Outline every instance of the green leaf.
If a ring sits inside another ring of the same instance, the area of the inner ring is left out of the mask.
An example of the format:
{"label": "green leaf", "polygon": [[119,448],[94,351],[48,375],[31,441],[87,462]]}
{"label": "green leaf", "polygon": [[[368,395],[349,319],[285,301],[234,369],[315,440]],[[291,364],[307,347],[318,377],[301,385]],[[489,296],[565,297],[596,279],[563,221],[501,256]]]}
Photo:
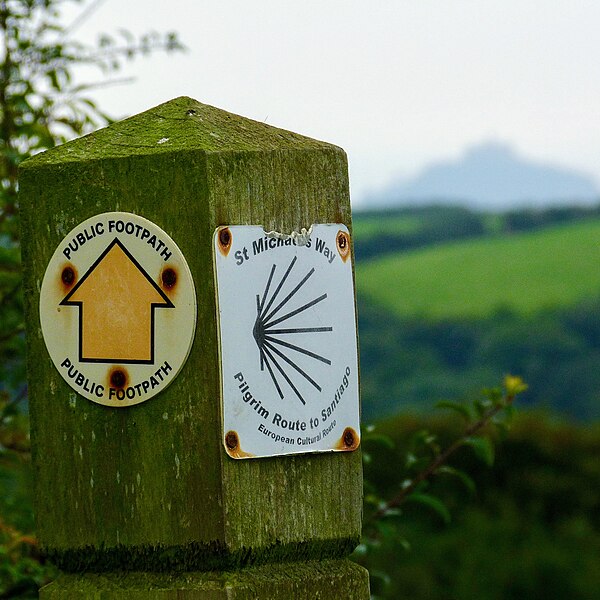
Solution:
{"label": "green leaf", "polygon": [[451,476],[457,478],[465,487],[471,494],[475,494],[476,490],[476,485],[472,478],[462,470],[446,465],[440,467],[437,471],[438,474],[443,474]]}
{"label": "green leaf", "polygon": [[425,429],[416,432],[413,436],[413,444],[421,444],[427,446],[432,444],[437,440],[436,435]]}
{"label": "green leaf", "polygon": [[435,455],[439,454],[440,448],[437,442],[437,436],[429,431],[425,429],[416,432],[412,437],[410,445],[416,455],[420,455],[423,450],[426,450],[432,454]]}
{"label": "green leaf", "polygon": [[409,540],[402,536],[398,536],[400,537],[397,537],[396,542],[398,542],[407,553],[411,550],[411,545],[409,541]]}
{"label": "green leaf", "polygon": [[438,498],[430,494],[420,493],[413,493],[408,497],[406,502],[416,503],[424,506],[430,509],[438,515],[443,521],[446,524],[450,523],[451,519],[451,515],[445,504]]}
{"label": "green leaf", "polygon": [[488,466],[493,466],[495,455],[493,443],[488,438],[482,437],[468,437],[464,443],[472,448],[476,456]]}
{"label": "green leaf", "polygon": [[400,518],[402,515],[402,511],[398,508],[387,508],[381,517],[381,519],[385,519],[393,521],[396,519]]}
{"label": "green leaf", "polygon": [[492,403],[495,407],[503,403],[503,397],[502,390],[497,387],[493,388],[483,388],[482,392]]}
{"label": "green leaf", "polygon": [[370,506],[372,506],[377,509],[379,508],[382,502],[382,499],[375,493],[370,493],[365,495],[364,500],[365,505]]}
{"label": "green leaf", "polygon": [[516,412],[516,408],[512,405],[507,405],[498,416],[506,426],[510,426],[514,419]]}
{"label": "green leaf", "polygon": [[391,579],[389,575],[381,570],[373,569],[369,569],[369,573],[371,582],[372,591],[383,591],[390,585]]}
{"label": "green leaf", "polygon": [[473,405],[475,409],[478,416],[480,417],[484,417],[489,409],[493,407],[492,401],[488,398],[484,398],[480,399],[473,400]]}
{"label": "green leaf", "polygon": [[385,539],[394,539],[396,535],[396,527],[389,521],[384,521],[383,519],[379,519],[375,524],[376,529],[380,536],[381,536]]}
{"label": "green leaf", "polygon": [[392,450],[395,446],[393,440],[388,436],[384,434],[374,433],[366,433],[361,440],[362,444],[369,443],[377,444],[383,446],[388,449]]}
{"label": "green leaf", "polygon": [[405,460],[405,464],[406,468],[410,468],[414,466],[418,461],[418,459],[414,453],[410,452],[407,452]]}
{"label": "green leaf", "polygon": [[443,400],[436,403],[436,408],[442,408],[449,409],[457,413],[464,418],[469,422],[472,420],[473,416],[469,406],[462,403],[457,402],[448,400]]}
{"label": "green leaf", "polygon": [[355,549],[353,553],[353,557],[354,559],[359,558],[361,558],[367,555],[368,551],[368,545],[364,543],[360,543]]}

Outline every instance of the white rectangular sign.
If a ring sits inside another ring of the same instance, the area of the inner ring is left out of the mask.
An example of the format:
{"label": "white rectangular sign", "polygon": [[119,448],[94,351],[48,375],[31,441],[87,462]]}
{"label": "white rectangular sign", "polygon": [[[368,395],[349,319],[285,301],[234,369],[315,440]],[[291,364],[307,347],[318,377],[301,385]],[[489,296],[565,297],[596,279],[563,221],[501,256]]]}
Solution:
{"label": "white rectangular sign", "polygon": [[359,397],[355,298],[349,232],[343,224],[319,224],[313,226],[309,234],[291,237],[265,233],[261,226],[234,226],[217,228],[214,237],[214,253],[219,315],[222,391],[223,443],[228,454],[234,458],[247,458],[329,451],[353,451],[359,445]]}

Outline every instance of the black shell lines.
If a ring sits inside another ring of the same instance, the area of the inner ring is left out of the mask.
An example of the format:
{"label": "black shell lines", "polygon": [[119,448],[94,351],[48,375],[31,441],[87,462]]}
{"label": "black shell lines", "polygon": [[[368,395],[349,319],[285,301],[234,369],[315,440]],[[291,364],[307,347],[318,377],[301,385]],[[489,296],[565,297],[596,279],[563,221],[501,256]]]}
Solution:
{"label": "black shell lines", "polygon": [[295,327],[286,322],[323,301],[327,298],[327,292],[293,309],[301,295],[297,296],[316,270],[312,267],[283,299],[277,300],[285,294],[284,287],[289,289],[290,285],[285,283],[294,279],[290,276],[298,257],[294,257],[271,294],[271,288],[275,286],[274,279],[277,265],[272,265],[263,295],[256,295],[257,315],[252,334],[259,350],[261,371],[266,368],[280,399],[284,398],[285,383],[291,389],[302,403],[307,404],[297,385],[298,377],[302,377],[320,392],[322,387],[294,359],[298,353],[331,366],[331,361],[327,358],[309,350],[298,341],[297,344],[291,343],[290,339],[296,341],[306,334],[319,334],[333,331],[333,327]]}

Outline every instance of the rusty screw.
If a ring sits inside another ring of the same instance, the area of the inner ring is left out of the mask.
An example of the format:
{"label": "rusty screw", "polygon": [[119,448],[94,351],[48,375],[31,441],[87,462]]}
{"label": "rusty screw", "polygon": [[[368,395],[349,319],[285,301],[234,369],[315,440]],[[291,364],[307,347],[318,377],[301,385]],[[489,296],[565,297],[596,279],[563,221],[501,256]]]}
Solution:
{"label": "rusty screw", "polygon": [[230,431],[226,434],[225,439],[225,443],[228,449],[230,450],[234,450],[238,447],[239,443],[238,434],[234,431]]}
{"label": "rusty screw", "polygon": [[344,430],[343,437],[343,442],[346,448],[353,448],[355,444],[355,437],[354,432],[351,428],[347,428]]}
{"label": "rusty screw", "polygon": [[126,385],[127,379],[127,375],[123,370],[119,369],[115,369],[110,376],[110,382],[112,387],[117,388],[122,388]]}
{"label": "rusty screw", "polygon": [[219,236],[219,240],[220,244],[224,247],[226,247],[230,244],[231,240],[231,236],[230,232],[228,228],[225,228],[220,231]]}
{"label": "rusty screw", "polygon": [[338,251],[343,261],[346,262],[350,254],[350,242],[349,235],[344,231],[340,230],[336,237],[336,242]]}
{"label": "rusty screw", "polygon": [[165,288],[170,289],[174,287],[177,281],[177,273],[173,268],[169,267],[162,272],[161,276],[162,282]]}
{"label": "rusty screw", "polygon": [[75,279],[75,273],[74,269],[70,266],[66,266],[62,271],[61,275],[61,279],[64,285],[70,286],[74,283]]}
{"label": "rusty screw", "polygon": [[226,257],[231,249],[232,243],[232,235],[230,229],[227,227],[221,227],[218,232],[218,243],[219,249],[222,255]]}

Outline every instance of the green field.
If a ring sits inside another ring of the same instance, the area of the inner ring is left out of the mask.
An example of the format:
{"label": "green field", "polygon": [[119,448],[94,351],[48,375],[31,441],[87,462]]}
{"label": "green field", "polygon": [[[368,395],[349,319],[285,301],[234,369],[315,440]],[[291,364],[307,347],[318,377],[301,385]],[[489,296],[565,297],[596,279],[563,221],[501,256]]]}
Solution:
{"label": "green field", "polygon": [[551,227],[528,233],[496,236],[450,243],[426,249],[394,254],[357,265],[356,276],[358,291],[399,316],[421,316],[431,318],[486,317],[501,309],[508,309],[527,316],[545,308],[566,307],[584,299],[600,295],[600,220],[594,220]]}
{"label": "green field", "polygon": [[385,234],[401,234],[414,233],[420,231],[423,227],[422,220],[419,216],[413,215],[386,215],[383,219],[380,214],[372,214],[368,216],[361,215],[353,220],[353,232],[356,239],[361,241],[366,240],[378,235]]}

